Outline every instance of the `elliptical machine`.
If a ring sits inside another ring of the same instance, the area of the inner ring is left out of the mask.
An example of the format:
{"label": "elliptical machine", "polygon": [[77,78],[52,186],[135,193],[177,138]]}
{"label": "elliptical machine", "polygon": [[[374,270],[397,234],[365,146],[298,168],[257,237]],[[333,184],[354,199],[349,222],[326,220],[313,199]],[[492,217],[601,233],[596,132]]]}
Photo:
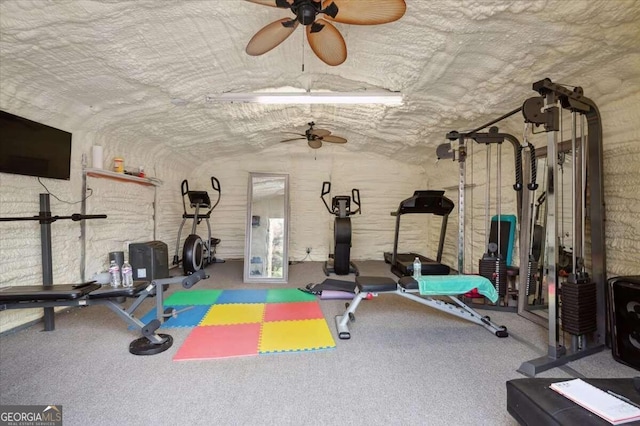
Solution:
{"label": "elliptical machine", "polygon": [[[173,260],[173,266],[182,263],[184,272],[187,275],[191,274],[212,263],[224,263],[224,259],[219,259],[215,257],[215,252],[220,239],[211,237],[211,227],[209,221],[211,213],[218,204],[220,200],[221,194],[220,184],[217,178],[211,176],[212,189],[217,193],[217,200],[213,205],[207,191],[189,190],[188,182],[185,178],[181,185],[181,190],[184,212],[182,216],[183,218],[178,234],[175,254]],[[183,245],[182,258],[178,256],[182,231],[187,219],[193,219],[191,233],[186,239]],[[197,226],[202,220],[204,219],[208,229],[207,238],[204,242],[197,232]],[[193,213],[187,213],[185,199],[185,195],[189,200],[189,204],[191,208],[195,209]],[[204,209],[210,209],[205,213],[200,212]]]}
{"label": "elliptical machine", "polygon": [[[349,216],[361,213],[360,195],[358,189],[352,189],[352,195],[333,196],[332,200],[331,209],[325,199],[325,195],[330,194],[331,190],[331,182],[324,181],[322,188],[321,197],[329,213],[336,216],[334,224],[334,253],[329,255],[329,260],[324,263],[323,270],[327,277],[332,273],[339,275],[347,275],[354,272],[356,276],[360,273],[356,266],[350,260],[351,236],[351,220]],[[351,200],[358,208],[351,212]]]}

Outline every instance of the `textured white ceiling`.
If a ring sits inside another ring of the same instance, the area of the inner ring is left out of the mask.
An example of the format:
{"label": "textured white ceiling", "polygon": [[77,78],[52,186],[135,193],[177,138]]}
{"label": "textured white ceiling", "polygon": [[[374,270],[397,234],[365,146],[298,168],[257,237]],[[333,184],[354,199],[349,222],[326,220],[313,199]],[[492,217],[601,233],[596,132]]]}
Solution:
{"label": "textured white ceiling", "polygon": [[[288,136],[282,132],[303,131],[310,120],[350,140],[344,149],[371,152],[402,159],[443,142],[446,131],[479,125],[521,105],[525,98],[535,95],[530,84],[547,76],[555,82],[582,85],[586,96],[596,100],[640,74],[640,2],[632,0],[501,0],[407,0],[407,13],[397,22],[375,26],[336,25],[346,40],[349,55],[345,63],[334,68],[317,60],[304,40],[302,27],[276,49],[262,56],[250,57],[243,50],[255,32],[276,19],[292,16],[288,11],[239,0],[173,1],[169,0],[103,1],[66,0],[0,0],[0,108],[21,115],[35,113],[40,121],[62,123],[65,130],[93,132],[103,143],[120,142],[163,144],[195,157],[221,156],[266,149]],[[269,106],[205,103],[205,94],[257,90],[281,86],[348,91],[376,88],[403,92],[406,101],[402,107],[366,106]]]}

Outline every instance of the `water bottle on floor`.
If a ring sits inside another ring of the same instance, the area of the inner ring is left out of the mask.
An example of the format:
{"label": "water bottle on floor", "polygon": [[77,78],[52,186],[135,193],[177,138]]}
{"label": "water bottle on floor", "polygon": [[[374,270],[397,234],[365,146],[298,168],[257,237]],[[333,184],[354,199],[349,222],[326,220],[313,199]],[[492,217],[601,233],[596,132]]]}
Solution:
{"label": "water bottle on floor", "polygon": [[421,262],[419,258],[420,257],[415,257],[413,264],[413,278],[417,281],[421,276]]}
{"label": "water bottle on floor", "polygon": [[122,283],[123,287],[127,288],[133,286],[133,278],[132,267],[129,262],[125,261],[123,264],[121,272],[122,272]]}
{"label": "water bottle on floor", "polygon": [[120,269],[118,265],[115,260],[111,260],[109,268],[110,280],[110,285],[115,288],[119,287],[121,284],[121,280]]}

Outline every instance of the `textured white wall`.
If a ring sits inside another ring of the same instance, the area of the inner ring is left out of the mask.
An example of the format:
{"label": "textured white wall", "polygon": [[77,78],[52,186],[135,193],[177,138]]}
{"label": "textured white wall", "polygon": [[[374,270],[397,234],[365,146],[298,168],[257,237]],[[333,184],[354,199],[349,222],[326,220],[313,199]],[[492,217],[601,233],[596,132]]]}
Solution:
{"label": "textured white wall", "polygon": [[[239,258],[244,256],[248,176],[250,172],[288,173],[290,177],[290,260],[302,260],[306,255],[305,248],[312,247],[311,260],[325,260],[329,252],[333,252],[333,228],[334,216],[328,213],[320,197],[323,181],[331,181],[332,187],[327,202],[335,195],[350,195],[352,187],[360,190],[362,213],[352,217],[352,259],[382,259],[382,253],[392,249],[395,223],[389,212],[396,209],[401,200],[410,196],[415,189],[424,189],[425,173],[421,166],[411,166],[376,155],[350,152],[342,147],[326,146],[316,151],[309,149],[302,141],[300,145],[279,145],[251,156],[246,155],[227,158],[213,158],[197,167],[190,183],[191,188],[210,189],[209,177],[213,175],[219,179],[222,187],[222,200],[212,215],[213,234],[222,240],[218,250],[221,257]],[[418,237],[404,233],[406,245],[418,244]],[[422,222],[422,236],[426,237],[426,222]],[[412,225],[412,220],[407,220],[405,224],[408,230]]]}

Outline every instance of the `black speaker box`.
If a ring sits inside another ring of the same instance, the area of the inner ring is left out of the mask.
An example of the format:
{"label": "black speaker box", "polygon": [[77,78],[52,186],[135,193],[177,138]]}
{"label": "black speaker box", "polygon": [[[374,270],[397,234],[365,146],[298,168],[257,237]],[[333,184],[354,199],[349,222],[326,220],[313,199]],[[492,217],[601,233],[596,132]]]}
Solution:
{"label": "black speaker box", "polygon": [[609,301],[609,320],[611,335],[612,354],[615,360],[634,368],[640,370],[640,276],[627,276],[625,277],[617,277],[609,279]]}
{"label": "black speaker box", "polygon": [[132,266],[134,279],[151,281],[155,279],[165,278],[169,278],[168,255],[168,249],[166,243],[159,241],[152,241],[143,243],[131,243],[129,246],[129,261]]}

